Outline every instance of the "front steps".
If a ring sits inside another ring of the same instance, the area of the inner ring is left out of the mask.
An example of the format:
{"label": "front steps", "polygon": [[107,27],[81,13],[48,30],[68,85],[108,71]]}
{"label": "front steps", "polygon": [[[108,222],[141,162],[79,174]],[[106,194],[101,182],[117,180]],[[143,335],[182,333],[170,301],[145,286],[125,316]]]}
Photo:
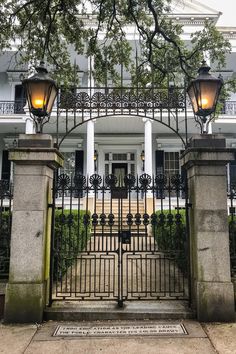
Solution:
{"label": "front steps", "polygon": [[69,301],[55,301],[52,306],[45,309],[44,316],[44,320],[65,321],[86,321],[125,320],[142,320],[149,319],[147,320],[182,319],[191,319],[195,318],[195,314],[188,306],[188,302],[179,300],[172,301],[165,300],[161,301],[126,301],[121,309],[115,301],[103,301],[99,302],[87,301],[82,302],[76,301],[77,302]]}

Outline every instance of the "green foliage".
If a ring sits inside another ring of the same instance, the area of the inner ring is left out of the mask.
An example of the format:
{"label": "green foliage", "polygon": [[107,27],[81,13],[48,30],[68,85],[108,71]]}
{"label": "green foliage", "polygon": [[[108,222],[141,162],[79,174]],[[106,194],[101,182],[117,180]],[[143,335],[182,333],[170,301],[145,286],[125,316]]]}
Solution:
{"label": "green foliage", "polygon": [[70,266],[72,266],[76,258],[80,252],[82,252],[90,238],[90,224],[86,226],[84,225],[83,220],[86,211],[81,210],[78,214],[78,211],[74,211],[64,210],[62,214],[62,210],[56,210],[55,217],[54,245],[54,250],[57,250],[54,254],[54,268],[53,275],[54,279],[60,280],[66,272]]}
{"label": "green foliage", "polygon": [[0,220],[0,279],[4,279],[8,278],[9,269],[10,251],[11,228],[11,220],[12,216],[10,211],[5,211],[1,213]]}
{"label": "green foliage", "polygon": [[187,270],[187,251],[186,220],[185,211],[181,210],[180,211],[174,210],[170,211],[166,210],[156,212],[158,219],[157,225],[153,226],[153,233],[155,240],[157,244],[158,251],[162,252],[168,255],[176,260],[176,263],[181,271],[185,274]]}
{"label": "green foliage", "polygon": [[[190,44],[186,44],[181,38],[183,30],[181,25],[166,15],[171,13],[172,0],[166,0],[62,0],[0,0],[0,52],[8,49],[16,42],[20,56],[20,60],[34,65],[36,61],[43,58],[49,64],[59,85],[68,86],[78,84],[78,80],[75,76],[74,60],[70,56],[71,51],[82,55],[94,57],[94,76],[97,84],[105,84],[108,79],[119,85],[120,74],[116,64],[122,64],[124,69],[131,73],[134,84],[146,85],[153,81],[157,85],[165,84],[168,78],[178,84],[184,79],[194,77],[203,57],[203,52],[207,51],[212,62],[216,63],[217,67],[222,68],[225,62],[225,54],[231,51],[229,43],[215,27],[214,23],[207,21],[204,29],[193,34]],[[127,40],[127,28],[139,35],[139,39],[134,39],[131,48],[131,42]],[[150,74],[150,68],[154,70]]]}

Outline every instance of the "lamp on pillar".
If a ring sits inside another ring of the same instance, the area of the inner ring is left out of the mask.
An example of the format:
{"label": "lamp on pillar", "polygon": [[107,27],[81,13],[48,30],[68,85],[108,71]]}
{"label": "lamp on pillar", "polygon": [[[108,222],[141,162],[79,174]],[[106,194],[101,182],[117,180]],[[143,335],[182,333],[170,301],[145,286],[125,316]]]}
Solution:
{"label": "lamp on pillar", "polygon": [[213,76],[209,73],[210,68],[204,60],[201,66],[198,71],[199,74],[196,79],[192,80],[189,85],[187,89],[188,94],[191,101],[193,110],[195,115],[195,119],[201,128],[201,132],[206,133],[209,123],[214,117],[206,118],[215,112],[216,106],[221,89],[223,85],[223,81],[222,78],[217,78]]}
{"label": "lamp on pillar", "polygon": [[143,149],[140,156],[142,163],[142,171],[144,171],[145,156],[145,153]]}
{"label": "lamp on pillar", "polygon": [[97,172],[97,165],[98,153],[96,149],[94,152],[94,171]]}
{"label": "lamp on pillar", "polygon": [[22,83],[25,89],[29,110],[35,123],[37,133],[42,133],[43,125],[49,121],[50,116],[55,99],[57,95],[58,88],[55,82],[48,74],[48,72],[44,65],[44,61],[41,61],[39,66],[36,69],[37,72],[32,76],[28,78],[23,80]]}

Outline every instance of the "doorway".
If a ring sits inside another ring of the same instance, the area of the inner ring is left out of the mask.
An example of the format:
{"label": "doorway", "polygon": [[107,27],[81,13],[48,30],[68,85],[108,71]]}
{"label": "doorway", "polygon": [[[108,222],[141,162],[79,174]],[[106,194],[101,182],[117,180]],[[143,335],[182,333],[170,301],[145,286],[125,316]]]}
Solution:
{"label": "doorway", "polygon": [[127,194],[127,188],[125,188],[124,179],[128,172],[128,167],[127,163],[112,163],[112,174],[116,176],[117,178],[117,186],[111,191],[111,195],[113,199],[123,198],[126,199],[128,195]]}

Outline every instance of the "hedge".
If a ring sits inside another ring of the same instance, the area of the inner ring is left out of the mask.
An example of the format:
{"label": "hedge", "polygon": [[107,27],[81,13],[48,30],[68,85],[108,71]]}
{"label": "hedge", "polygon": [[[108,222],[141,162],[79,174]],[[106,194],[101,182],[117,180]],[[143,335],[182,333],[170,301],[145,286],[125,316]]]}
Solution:
{"label": "hedge", "polygon": [[73,264],[78,254],[83,251],[87,243],[90,238],[90,231],[91,227],[89,223],[86,227],[83,222],[86,212],[82,210],[78,213],[78,211],[63,210],[63,212],[60,210],[56,210],[55,214],[54,239],[54,261],[53,278],[60,280],[66,272],[69,267]]}
{"label": "hedge", "polygon": [[165,210],[161,211],[156,211],[157,221],[156,225],[153,225],[153,234],[157,245],[158,251],[162,252],[175,260],[180,270],[185,273],[187,269],[187,248],[186,227],[186,223],[185,210],[170,210]]}
{"label": "hedge", "polygon": [[0,279],[7,279],[8,277],[9,271],[10,251],[11,228],[11,219],[12,215],[10,211],[5,211],[0,214]]}

